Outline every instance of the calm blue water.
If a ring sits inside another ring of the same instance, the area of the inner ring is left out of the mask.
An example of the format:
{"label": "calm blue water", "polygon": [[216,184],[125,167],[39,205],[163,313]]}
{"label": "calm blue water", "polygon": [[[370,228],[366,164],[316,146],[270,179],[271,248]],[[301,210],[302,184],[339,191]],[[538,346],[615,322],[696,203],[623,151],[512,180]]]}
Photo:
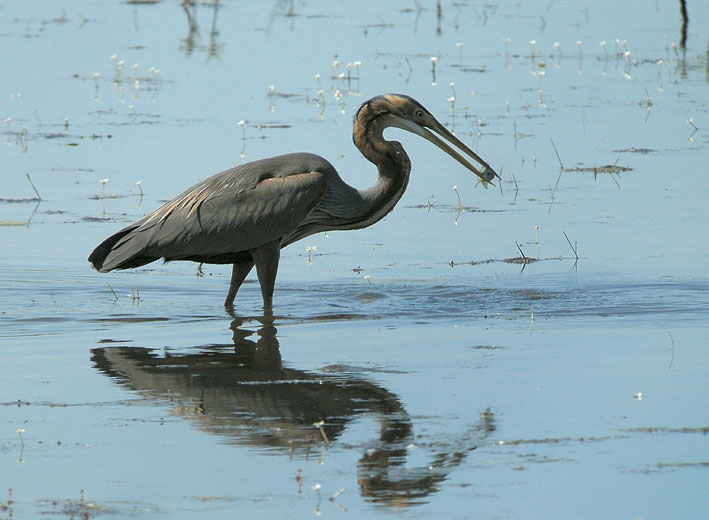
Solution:
{"label": "calm blue water", "polygon": [[[1,512],[7,516],[224,518],[250,515],[491,518],[705,517],[709,287],[706,271],[707,53],[707,7],[690,3],[688,49],[678,49],[681,22],[677,3],[508,3],[414,3],[243,3],[221,0],[184,11],[179,3],[81,2],[62,7],[51,1],[0,5],[2,150],[0,154],[0,491]],[[348,182],[362,189],[376,174],[351,144],[351,116],[360,102],[383,92],[404,92],[418,99],[503,174],[501,186],[484,191],[456,162],[413,137],[389,131],[410,153],[414,169],[408,191],[391,215],[370,229],[313,236],[283,250],[271,321],[259,316],[260,291],[249,278],[231,316],[221,306],[228,284],[228,267],[207,265],[198,279],[194,263],[154,264],[137,271],[99,275],[84,260],[99,241],[199,180],[236,164],[289,151],[312,151],[328,158]]]}

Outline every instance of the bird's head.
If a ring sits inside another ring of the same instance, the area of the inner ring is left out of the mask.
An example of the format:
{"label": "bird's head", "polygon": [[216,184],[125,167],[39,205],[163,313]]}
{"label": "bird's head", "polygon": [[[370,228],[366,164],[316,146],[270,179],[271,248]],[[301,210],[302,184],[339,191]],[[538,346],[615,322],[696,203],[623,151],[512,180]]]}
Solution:
{"label": "bird's head", "polygon": [[[500,177],[487,163],[440,123],[436,119],[430,112],[417,101],[409,96],[401,94],[387,94],[374,97],[361,105],[355,116],[355,124],[366,130],[372,123],[376,122],[380,128],[394,127],[409,131],[426,139],[437,146],[479,177],[483,185],[492,184],[492,179]],[[478,163],[478,167],[472,165],[468,158]]]}

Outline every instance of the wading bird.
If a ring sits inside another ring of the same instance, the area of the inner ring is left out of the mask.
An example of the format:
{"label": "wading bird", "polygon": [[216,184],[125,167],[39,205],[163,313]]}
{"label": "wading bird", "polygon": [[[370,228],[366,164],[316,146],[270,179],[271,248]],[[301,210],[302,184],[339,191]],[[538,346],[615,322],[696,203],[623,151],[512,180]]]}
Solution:
{"label": "wading bird", "polygon": [[[327,160],[314,154],[293,153],[247,163],[217,174],[195,185],[143,218],[112,235],[95,248],[88,258],[93,268],[101,272],[138,267],[162,258],[166,261],[182,260],[218,264],[233,264],[229,290],[224,305],[231,309],[238,289],[255,265],[261,289],[265,311],[270,312],[281,248],[309,235],[326,231],[359,229],[372,225],[390,212],[402,196],[408,184],[411,166],[409,158],[400,142],[384,140],[383,132],[388,126],[403,129],[429,140],[478,176],[484,184],[498,176],[489,165],[444,127],[419,103],[409,96],[392,94],[374,97],[360,106],[354,118],[353,141],[362,154],[378,168],[378,177],[370,188],[358,190],[346,184]],[[479,170],[447,143],[451,144],[481,165]]]}

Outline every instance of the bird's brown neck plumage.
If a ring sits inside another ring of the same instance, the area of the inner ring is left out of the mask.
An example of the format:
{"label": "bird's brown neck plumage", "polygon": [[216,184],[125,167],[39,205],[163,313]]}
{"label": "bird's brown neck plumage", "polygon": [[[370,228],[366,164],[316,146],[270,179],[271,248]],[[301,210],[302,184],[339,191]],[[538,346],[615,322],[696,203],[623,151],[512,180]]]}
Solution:
{"label": "bird's brown neck plumage", "polygon": [[408,184],[411,165],[410,160],[403,147],[399,142],[384,140],[383,132],[391,123],[390,118],[391,110],[386,101],[374,98],[361,106],[354,119],[353,136],[353,141],[355,145],[368,160],[377,166],[379,174],[374,184],[367,189],[360,191],[361,196],[366,200],[369,206],[368,212],[375,218],[366,220],[371,221],[378,221],[389,212],[400,199]]}

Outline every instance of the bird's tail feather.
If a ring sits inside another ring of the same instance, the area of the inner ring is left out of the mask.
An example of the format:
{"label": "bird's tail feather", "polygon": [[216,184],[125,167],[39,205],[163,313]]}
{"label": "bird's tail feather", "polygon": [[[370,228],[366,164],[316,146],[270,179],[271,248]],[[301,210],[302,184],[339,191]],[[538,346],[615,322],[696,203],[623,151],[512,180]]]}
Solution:
{"label": "bird's tail feather", "polygon": [[142,266],[158,259],[159,257],[146,256],[144,253],[144,248],[137,244],[140,240],[134,240],[138,238],[134,233],[139,226],[134,224],[123,229],[106,239],[93,250],[88,259],[94,269],[100,272],[107,272],[117,269],[127,269]]}

